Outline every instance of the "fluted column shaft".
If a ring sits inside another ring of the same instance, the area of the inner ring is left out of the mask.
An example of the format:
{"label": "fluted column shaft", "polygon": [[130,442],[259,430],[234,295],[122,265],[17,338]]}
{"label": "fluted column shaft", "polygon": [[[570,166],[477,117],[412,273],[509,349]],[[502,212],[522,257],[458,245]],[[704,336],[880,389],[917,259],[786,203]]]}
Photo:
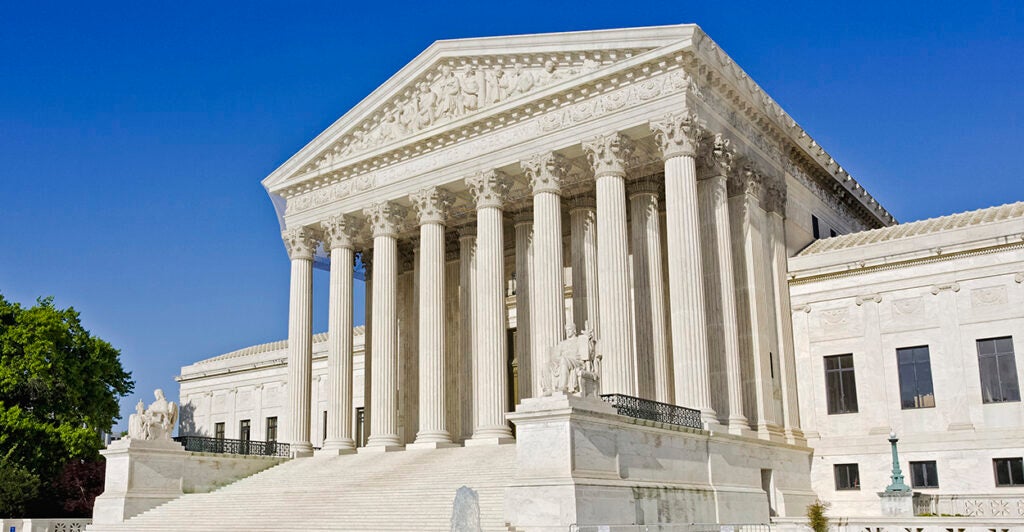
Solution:
{"label": "fluted column shaft", "polygon": [[499,172],[489,170],[466,180],[477,202],[477,270],[475,318],[477,332],[473,371],[474,376],[475,422],[473,437],[467,444],[503,443],[511,440],[512,433],[505,419],[508,397],[506,325],[503,228],[502,204],[510,186],[510,180]]}
{"label": "fluted column shaft", "polygon": [[371,342],[373,346],[371,402],[372,415],[368,447],[400,445],[396,398],[398,366],[397,281],[397,242],[393,235],[378,235],[374,239],[372,331]]}
{"label": "fluted column shaft", "polygon": [[284,238],[291,260],[288,341],[288,408],[289,430],[288,439],[293,456],[310,456],[313,450],[310,438],[312,370],[312,275],[313,253],[317,244],[310,231],[304,228],[285,230]]}
{"label": "fluted column shaft", "polygon": [[600,333],[597,254],[596,209],[593,199],[573,199],[570,211],[570,228],[573,294],[573,313],[576,329],[583,330],[589,327],[594,331],[595,337],[599,337]]}
{"label": "fluted column shaft", "polygon": [[727,195],[727,179],[723,176],[708,177],[708,185],[711,189],[710,200],[714,226],[714,236],[716,244],[719,292],[721,306],[728,405],[728,423],[730,432],[739,433],[749,428],[749,422],[743,412],[741,351],[739,341],[738,314],[735,297],[736,291],[733,262],[730,219]]}
{"label": "fluted column shaft", "polygon": [[331,248],[328,334],[328,372],[327,377],[328,399],[328,408],[327,437],[323,447],[329,450],[354,450],[355,444],[352,435],[353,364],[352,359],[353,339],[352,335],[353,325],[352,309],[354,252],[351,246]]}
{"label": "fluted column shaft", "polygon": [[671,362],[667,347],[667,328],[665,314],[663,277],[658,205],[658,185],[651,181],[642,181],[633,185],[630,190],[631,234],[632,241],[637,354],[638,392],[640,397],[653,399],[662,402],[671,403],[674,399],[673,395]]}
{"label": "fluted column shaft", "polygon": [[477,330],[476,323],[475,301],[477,277],[476,270],[476,227],[465,227],[460,231],[459,240],[459,299],[460,321],[459,334],[460,350],[459,367],[460,419],[459,423],[460,431],[458,437],[462,441],[471,438],[475,421],[474,366]]}
{"label": "fluted column shaft", "polygon": [[538,365],[542,371],[544,358],[541,354],[534,361],[533,350],[533,323],[536,319],[532,311],[532,305],[534,261],[534,228],[531,216],[519,216],[515,221],[516,307],[516,329],[515,358],[518,365],[519,384],[518,382],[519,400],[538,395],[534,390],[535,384],[539,384],[534,371]]}
{"label": "fluted column shaft", "polygon": [[445,393],[444,355],[445,351],[444,288],[445,284],[444,265],[444,226],[439,223],[427,223],[420,226],[420,243],[419,352],[420,356],[419,379],[419,399],[420,427],[416,443],[451,443],[451,438],[448,432],[444,405]]}
{"label": "fluted column shaft", "polygon": [[785,242],[784,190],[781,202],[770,216],[770,233],[772,238],[773,282],[775,293],[777,322],[779,341],[779,357],[783,396],[783,422],[787,442],[793,444],[801,444],[805,441],[800,421],[792,318],[792,308],[787,280],[788,268],[788,255]]}

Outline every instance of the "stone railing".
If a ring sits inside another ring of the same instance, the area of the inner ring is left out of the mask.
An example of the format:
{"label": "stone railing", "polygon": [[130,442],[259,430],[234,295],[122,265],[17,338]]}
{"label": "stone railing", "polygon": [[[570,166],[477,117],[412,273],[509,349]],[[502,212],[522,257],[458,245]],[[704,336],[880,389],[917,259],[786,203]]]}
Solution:
{"label": "stone railing", "polygon": [[[1024,532],[1024,523],[1019,519],[1010,518],[958,517],[866,517],[850,518],[832,517],[830,521],[829,532],[992,532]],[[773,518],[772,528],[774,532],[813,532],[804,518]]]}
{"label": "stone railing", "polygon": [[920,516],[953,516],[976,517],[1011,518],[1024,518],[1024,494],[1019,494],[1002,496],[997,494],[941,494],[935,495],[915,493],[914,498],[914,514]]}
{"label": "stone railing", "polygon": [[290,445],[286,443],[228,439],[193,436],[178,436],[173,440],[183,445],[186,451],[246,455],[267,456],[288,457],[290,453]]}
{"label": "stone railing", "polygon": [[603,394],[600,398],[614,407],[619,415],[698,429],[702,430],[703,426],[700,415],[700,411],[675,405],[635,397],[621,394]]}

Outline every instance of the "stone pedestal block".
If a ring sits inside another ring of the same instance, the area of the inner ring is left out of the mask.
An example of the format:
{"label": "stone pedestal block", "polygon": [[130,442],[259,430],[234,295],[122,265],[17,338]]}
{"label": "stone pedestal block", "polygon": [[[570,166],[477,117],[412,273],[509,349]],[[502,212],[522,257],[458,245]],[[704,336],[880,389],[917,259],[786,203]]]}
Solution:
{"label": "stone pedestal block", "polygon": [[880,498],[881,506],[881,515],[889,517],[910,517],[914,516],[913,491],[907,491],[905,492],[878,492]]}
{"label": "stone pedestal block", "polygon": [[188,455],[180,444],[169,440],[148,441],[126,438],[112,442],[108,448],[101,451],[107,462],[104,492],[95,499],[93,519],[94,524],[110,524],[119,523],[169,501],[181,496],[185,467]]}

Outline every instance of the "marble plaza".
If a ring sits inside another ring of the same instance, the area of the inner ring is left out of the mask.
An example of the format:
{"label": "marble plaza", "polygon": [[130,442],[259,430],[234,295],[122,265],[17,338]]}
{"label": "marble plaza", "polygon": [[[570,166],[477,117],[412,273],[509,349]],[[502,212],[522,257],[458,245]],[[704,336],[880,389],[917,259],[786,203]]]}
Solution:
{"label": "marble plaza", "polygon": [[[788,522],[817,498],[833,503],[833,514],[855,518],[881,516],[879,493],[889,484],[889,431],[900,434],[904,472],[916,493],[915,511],[1024,519],[1024,422],[1014,350],[1024,332],[1024,203],[898,226],[891,215],[696,25],[438,41],[262,181],[279,212],[291,272],[288,339],[223,354],[182,368],[178,433],[227,441],[288,443],[289,462],[208,494],[165,493],[120,518],[98,520],[91,530],[154,530],[180,516],[241,504],[257,505],[230,517],[247,531],[282,522],[301,530],[447,529],[554,530],[620,525]],[[313,334],[313,268],[330,271],[328,331]],[[353,306],[365,305],[366,326],[353,326]],[[355,301],[355,278],[366,280],[366,300]],[[243,501],[273,488],[289,495]]]}

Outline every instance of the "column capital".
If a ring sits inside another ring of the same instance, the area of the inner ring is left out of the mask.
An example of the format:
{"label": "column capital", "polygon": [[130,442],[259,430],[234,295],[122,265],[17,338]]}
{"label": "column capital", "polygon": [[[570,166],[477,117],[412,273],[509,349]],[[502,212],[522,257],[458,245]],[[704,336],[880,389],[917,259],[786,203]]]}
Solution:
{"label": "column capital", "polygon": [[715,134],[714,137],[706,137],[706,141],[701,143],[700,163],[699,173],[701,178],[725,176],[729,176],[736,162],[736,150],[732,145],[730,139],[720,134]]}
{"label": "column capital", "polygon": [[409,197],[418,216],[420,225],[433,224],[445,224],[451,206],[454,202],[454,195],[449,191],[440,187],[428,187],[411,194]]}
{"label": "column capital", "polygon": [[503,172],[498,170],[487,170],[478,173],[465,179],[465,180],[476,203],[477,210],[488,208],[496,208],[501,209],[511,188],[512,182],[511,178]]}
{"label": "column capital", "polygon": [[363,213],[366,217],[374,237],[383,236],[388,236],[395,237],[400,230],[407,213],[406,209],[391,202],[386,201],[372,204],[363,209]]}
{"label": "column capital", "polygon": [[533,210],[525,210],[517,213],[513,216],[513,225],[517,226],[525,224],[532,224],[534,220]]}
{"label": "column capital", "polygon": [[699,140],[705,127],[705,122],[698,117],[695,113],[689,110],[671,113],[661,118],[649,122],[650,129],[653,131],[664,160],[681,156],[695,157]]}
{"label": "column capital", "polygon": [[285,229],[282,233],[282,237],[290,259],[295,260],[299,259],[312,260],[314,254],[318,243],[316,232],[313,229],[303,226]]}
{"label": "column capital", "polygon": [[561,185],[567,174],[570,167],[568,160],[560,154],[553,152],[547,152],[534,155],[520,163],[521,167],[528,178],[534,195],[545,193],[561,194]]}
{"label": "column capital", "polygon": [[477,231],[476,224],[474,223],[472,224],[468,224],[459,228],[458,231],[458,237],[460,240],[466,238],[475,238],[477,235]]}
{"label": "column capital", "polygon": [[783,177],[779,177],[768,179],[765,194],[765,202],[766,210],[784,217],[785,213],[787,198],[787,188]]}
{"label": "column capital", "polygon": [[660,196],[662,187],[659,181],[651,177],[646,177],[627,183],[627,194],[630,198],[641,195],[649,195]]}
{"label": "column capital", "polygon": [[337,248],[354,248],[354,241],[357,235],[362,228],[362,224],[355,218],[349,215],[341,214],[329,217],[320,223],[322,230],[325,247],[329,250]]}
{"label": "column capital", "polygon": [[734,166],[727,179],[728,193],[729,197],[744,194],[753,198],[760,198],[764,181],[763,175],[755,164],[749,161],[745,160],[739,164]]}
{"label": "column capital", "polygon": [[593,170],[595,178],[607,175],[625,176],[626,170],[635,148],[634,144],[630,138],[617,132],[611,132],[582,141],[582,148]]}

